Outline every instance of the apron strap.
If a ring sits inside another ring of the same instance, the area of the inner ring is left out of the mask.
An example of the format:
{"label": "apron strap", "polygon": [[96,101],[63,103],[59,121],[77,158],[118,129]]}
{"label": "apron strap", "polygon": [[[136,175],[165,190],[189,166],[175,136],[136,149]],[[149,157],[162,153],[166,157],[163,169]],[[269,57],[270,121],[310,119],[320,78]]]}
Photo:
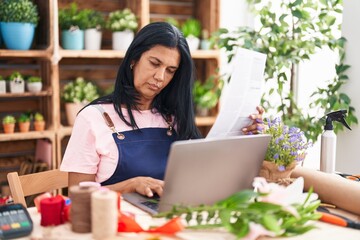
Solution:
{"label": "apron strap", "polygon": [[116,133],[119,139],[123,139],[124,137],[124,135],[116,130],[115,127],[115,126],[112,120],[108,114],[100,104],[96,104],[98,105],[91,105],[94,107],[100,112],[104,119],[106,124],[113,132],[114,133]]}

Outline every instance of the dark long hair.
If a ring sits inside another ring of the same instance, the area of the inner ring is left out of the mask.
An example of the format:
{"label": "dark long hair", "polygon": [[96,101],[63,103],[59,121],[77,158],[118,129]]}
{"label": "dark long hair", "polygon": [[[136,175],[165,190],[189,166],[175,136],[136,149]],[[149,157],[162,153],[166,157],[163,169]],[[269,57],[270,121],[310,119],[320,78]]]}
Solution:
{"label": "dark long hair", "polygon": [[[177,127],[178,140],[196,138],[200,138],[201,134],[196,126],[192,96],[192,89],[195,78],[195,67],[191,57],[188,45],[183,35],[177,28],[170,24],[163,22],[155,22],[147,25],[138,32],[128,49],[118,71],[114,91],[109,95],[101,97],[93,101],[89,105],[104,103],[113,103],[114,108],[122,120],[134,129],[139,129],[132,113],[131,109],[138,109],[139,95],[134,86],[133,74],[130,66],[132,62],[137,62],[141,57],[143,53],[149,50],[156,45],[160,45],[171,48],[178,48],[181,58],[179,66],[170,82],[154,99],[152,105],[166,120],[166,115],[170,114],[174,116],[174,122]],[[121,110],[121,105],[125,105],[130,118],[129,121],[125,118]]]}

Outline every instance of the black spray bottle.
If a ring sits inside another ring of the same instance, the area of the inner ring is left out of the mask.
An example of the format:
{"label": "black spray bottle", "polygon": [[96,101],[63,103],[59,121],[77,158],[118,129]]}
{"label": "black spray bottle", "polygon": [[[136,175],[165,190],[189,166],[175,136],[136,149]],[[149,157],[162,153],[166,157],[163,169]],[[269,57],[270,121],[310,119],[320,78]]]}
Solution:
{"label": "black spray bottle", "polygon": [[340,111],[331,112],[326,115],[326,122],[323,133],[321,137],[321,147],[320,166],[320,170],[324,172],[331,173],[335,173],[336,151],[336,139],[337,137],[333,130],[333,121],[337,121],[341,123],[346,127],[351,130],[351,129],[345,120],[347,110],[338,110]]}

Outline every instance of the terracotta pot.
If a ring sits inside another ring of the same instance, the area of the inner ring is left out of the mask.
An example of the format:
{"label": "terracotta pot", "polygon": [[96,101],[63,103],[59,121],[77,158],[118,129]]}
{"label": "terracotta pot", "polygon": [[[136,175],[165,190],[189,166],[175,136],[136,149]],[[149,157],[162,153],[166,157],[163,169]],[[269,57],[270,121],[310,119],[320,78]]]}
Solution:
{"label": "terracotta pot", "polygon": [[283,172],[279,170],[277,165],[273,162],[268,161],[264,160],[259,174],[260,177],[264,177],[268,182],[278,182],[282,180],[283,179],[290,179],[290,176],[296,165],[296,163],[294,162],[288,166],[286,168]]}
{"label": "terracotta pot", "polygon": [[45,121],[34,121],[34,125],[35,131],[44,131],[45,129]]}
{"label": "terracotta pot", "polygon": [[9,134],[14,133],[15,127],[15,123],[6,123],[8,124],[3,124],[4,132],[4,133]]}
{"label": "terracotta pot", "polygon": [[78,112],[86,105],[82,103],[66,103],[65,106],[66,115],[67,119],[68,125],[73,126]]}
{"label": "terracotta pot", "polygon": [[20,132],[29,132],[30,126],[30,122],[19,122],[19,128]]}

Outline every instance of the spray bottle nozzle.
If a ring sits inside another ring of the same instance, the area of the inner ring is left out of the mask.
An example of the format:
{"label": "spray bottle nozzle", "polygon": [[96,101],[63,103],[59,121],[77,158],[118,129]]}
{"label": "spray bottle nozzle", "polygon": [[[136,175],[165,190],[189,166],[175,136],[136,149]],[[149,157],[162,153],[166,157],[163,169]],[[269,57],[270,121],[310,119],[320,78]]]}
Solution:
{"label": "spray bottle nozzle", "polygon": [[332,121],[337,121],[341,123],[347,128],[350,130],[352,129],[350,127],[345,120],[346,115],[347,111],[348,110],[337,110],[339,111],[331,112],[326,114],[326,121],[325,130],[332,130],[333,128]]}

